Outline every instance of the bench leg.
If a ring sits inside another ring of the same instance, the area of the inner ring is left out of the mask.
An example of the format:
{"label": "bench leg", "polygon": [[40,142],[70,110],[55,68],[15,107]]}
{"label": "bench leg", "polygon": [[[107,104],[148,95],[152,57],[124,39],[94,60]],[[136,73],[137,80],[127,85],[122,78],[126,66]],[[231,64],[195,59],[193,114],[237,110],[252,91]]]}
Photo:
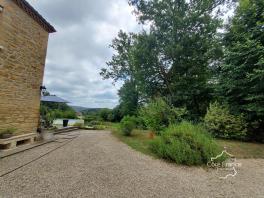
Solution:
{"label": "bench leg", "polygon": [[34,138],[30,138],[30,143],[34,143],[35,142],[35,138],[33,137]]}
{"label": "bench leg", "polygon": [[9,149],[14,149],[18,146],[17,145],[16,141],[14,141],[10,143]]}

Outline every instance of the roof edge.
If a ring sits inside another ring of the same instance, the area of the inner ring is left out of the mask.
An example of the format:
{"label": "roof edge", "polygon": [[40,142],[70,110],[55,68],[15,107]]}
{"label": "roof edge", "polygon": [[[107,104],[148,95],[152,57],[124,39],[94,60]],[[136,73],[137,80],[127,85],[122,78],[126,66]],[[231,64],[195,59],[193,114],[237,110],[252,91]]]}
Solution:
{"label": "roof edge", "polygon": [[22,9],[32,18],[44,28],[48,33],[52,33],[56,32],[55,28],[40,15],[26,0],[12,0]]}

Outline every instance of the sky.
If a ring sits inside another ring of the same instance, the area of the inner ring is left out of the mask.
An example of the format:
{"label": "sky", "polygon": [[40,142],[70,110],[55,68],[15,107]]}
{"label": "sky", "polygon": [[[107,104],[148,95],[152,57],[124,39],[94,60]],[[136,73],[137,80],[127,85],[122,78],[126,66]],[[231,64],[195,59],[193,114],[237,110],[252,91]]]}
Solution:
{"label": "sky", "polygon": [[101,68],[106,67],[106,62],[110,60],[113,52],[109,46],[113,38],[117,36],[118,31],[121,29],[127,32],[137,32],[141,28],[136,21],[136,17],[132,14],[133,8],[128,5],[127,0],[81,0],[76,1],[54,0],[27,0],[44,18],[54,26],[57,31],[56,33],[50,34],[46,62],[44,80],[44,84],[49,92],[70,101],[70,105],[74,105],[95,108],[112,108],[117,105],[119,99],[117,93],[120,85],[114,86],[111,80],[103,80],[99,74]]}

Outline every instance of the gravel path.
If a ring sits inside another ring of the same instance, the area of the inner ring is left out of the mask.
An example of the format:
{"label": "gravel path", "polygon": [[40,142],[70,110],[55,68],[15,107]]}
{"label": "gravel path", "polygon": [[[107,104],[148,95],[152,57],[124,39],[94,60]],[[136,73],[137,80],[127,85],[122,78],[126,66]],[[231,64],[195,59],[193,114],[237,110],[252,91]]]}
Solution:
{"label": "gravel path", "polygon": [[[80,131],[69,134],[72,136],[66,136],[57,142],[49,144],[0,160],[0,175],[12,170],[49,152],[50,153],[35,161],[11,173],[0,178],[0,197],[28,197],[115,197],[123,197],[127,198],[134,197],[156,197],[160,198],[169,197],[264,197],[264,160],[260,159],[254,160],[238,160],[242,165],[236,177],[220,180],[218,177],[219,173],[214,170],[208,170],[207,168],[178,166],[161,161],[142,154],[131,149],[111,135],[110,132],[96,131]],[[66,138],[78,137],[72,140]]]}

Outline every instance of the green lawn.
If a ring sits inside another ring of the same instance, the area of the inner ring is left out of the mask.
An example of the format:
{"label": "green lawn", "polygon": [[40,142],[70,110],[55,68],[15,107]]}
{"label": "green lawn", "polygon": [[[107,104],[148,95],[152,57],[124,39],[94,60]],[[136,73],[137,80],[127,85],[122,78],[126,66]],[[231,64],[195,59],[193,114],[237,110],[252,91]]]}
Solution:
{"label": "green lawn", "polygon": [[132,148],[143,153],[151,156],[155,157],[157,156],[153,153],[151,151],[149,148],[149,144],[152,140],[148,137],[148,132],[146,131],[134,130],[131,136],[123,136],[123,135],[119,129],[118,131],[118,127],[117,125],[114,129],[110,129],[112,130],[112,134],[120,140],[128,145]]}
{"label": "green lawn", "polygon": [[[253,143],[234,141],[216,139],[217,143],[224,148],[225,147],[228,149],[226,150],[235,156],[235,157],[240,158],[264,158],[264,144]],[[118,127],[120,126],[117,124],[113,124],[110,129],[112,132],[114,136],[115,136],[120,140],[128,145],[132,148],[145,154],[150,155],[154,157],[156,157],[156,156],[149,148],[149,144],[152,140],[149,137],[148,131],[136,130],[133,131],[132,136],[123,136],[121,132]]]}
{"label": "green lawn", "polygon": [[253,143],[245,142],[234,141],[226,140],[217,140],[218,144],[222,146],[227,148],[227,151],[231,153],[233,155],[238,158],[264,158],[264,144]]}

